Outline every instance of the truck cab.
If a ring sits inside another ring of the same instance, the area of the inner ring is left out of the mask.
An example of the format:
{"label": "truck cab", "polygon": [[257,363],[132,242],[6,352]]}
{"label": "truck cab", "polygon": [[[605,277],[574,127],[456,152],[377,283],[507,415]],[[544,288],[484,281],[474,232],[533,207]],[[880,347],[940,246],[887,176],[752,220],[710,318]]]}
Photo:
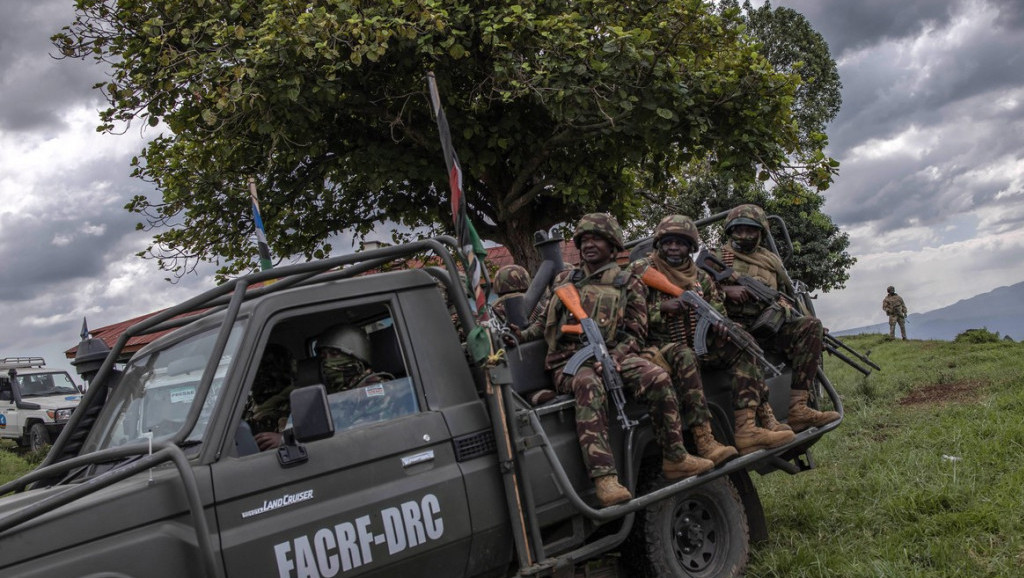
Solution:
{"label": "truck cab", "polygon": [[41,357],[0,357],[0,437],[14,440],[20,445],[34,452],[42,450],[58,436],[82,397],[80,390],[66,371],[45,367],[45,360]]}
{"label": "truck cab", "polygon": [[[637,498],[620,505],[599,509],[577,443],[572,399],[562,395],[533,407],[528,393],[551,385],[543,371],[540,341],[502,352],[501,326],[479,323],[459,279],[454,239],[437,238],[264,272],[237,279],[145,320],[122,335],[93,380],[85,399],[39,469],[0,488],[0,574],[24,576],[80,575],[161,576],[543,576],[569,573],[580,562],[623,548],[636,554],[638,564],[657,574],[731,576],[742,574],[750,540],[767,532],[749,471],[806,470],[806,449],[839,422],[804,432],[787,446],[744,456],[702,475],[667,484],[654,467],[658,450],[645,410],[634,402],[628,409],[641,425],[626,431],[613,423],[611,434],[621,472]],[[290,394],[288,424],[281,446],[260,452],[246,410],[265,350],[284,347],[295,365],[279,389]],[[341,323],[360,329],[371,343],[370,367],[388,378],[371,386],[335,393],[324,382],[315,348],[319,335]],[[134,354],[110,388],[119,351],[131,336],[177,328]],[[377,273],[397,260],[425,261],[428,267]],[[366,400],[387,400],[384,413]]]}

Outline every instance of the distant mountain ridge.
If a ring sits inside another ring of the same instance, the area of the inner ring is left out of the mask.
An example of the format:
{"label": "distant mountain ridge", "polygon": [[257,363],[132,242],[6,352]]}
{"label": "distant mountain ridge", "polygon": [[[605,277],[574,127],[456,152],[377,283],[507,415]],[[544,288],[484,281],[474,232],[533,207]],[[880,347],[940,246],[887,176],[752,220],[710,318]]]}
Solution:
{"label": "distant mountain ridge", "polygon": [[[1024,340],[1024,281],[1010,286],[1000,287],[986,293],[962,300],[943,308],[923,313],[911,313],[907,318],[906,328],[909,337],[915,339],[928,339],[951,340],[967,329],[984,328],[992,332],[997,332],[1002,336],[1009,336],[1016,341]],[[888,322],[879,324],[831,332],[836,335],[849,335],[863,333],[888,333]],[[908,301],[908,308],[913,309],[913,303]],[[899,333],[898,326],[896,330],[898,337]]]}

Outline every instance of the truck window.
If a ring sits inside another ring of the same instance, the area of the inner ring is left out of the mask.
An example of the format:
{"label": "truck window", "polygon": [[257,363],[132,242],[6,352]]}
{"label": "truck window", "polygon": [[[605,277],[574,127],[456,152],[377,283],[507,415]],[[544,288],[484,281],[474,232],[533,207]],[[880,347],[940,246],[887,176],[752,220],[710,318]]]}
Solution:
{"label": "truck window", "polygon": [[210,416],[218,399],[224,378],[236,354],[244,323],[239,321],[232,329],[206,399],[197,399],[196,394],[208,359],[217,337],[217,327],[188,337],[169,346],[132,359],[126,367],[124,374],[106,404],[84,446],[84,451],[95,451],[143,441],[151,433],[154,440],[169,438],[178,433],[193,405],[203,403],[199,418],[187,440],[201,442]]}
{"label": "truck window", "polygon": [[[276,323],[261,354],[261,363],[250,386],[244,416],[254,434],[269,429],[283,417],[285,421],[275,429],[279,431],[290,426],[286,394],[293,388],[322,383],[326,388],[337,433],[419,412],[420,404],[412,378],[408,374],[392,312],[387,303],[372,303],[358,306],[293,316]],[[290,365],[290,375],[282,375],[282,368]]]}

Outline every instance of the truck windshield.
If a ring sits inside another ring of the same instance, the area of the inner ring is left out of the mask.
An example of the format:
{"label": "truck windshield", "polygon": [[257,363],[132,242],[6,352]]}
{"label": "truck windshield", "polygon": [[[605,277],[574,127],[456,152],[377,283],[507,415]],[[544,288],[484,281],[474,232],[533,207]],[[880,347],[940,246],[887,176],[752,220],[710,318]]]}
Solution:
{"label": "truck windshield", "polygon": [[23,374],[15,377],[14,382],[19,388],[22,397],[39,397],[55,395],[76,395],[80,393],[74,384],[70,376],[65,372],[51,372],[49,373]]}
{"label": "truck windshield", "polygon": [[168,347],[131,360],[119,382],[115,385],[105,406],[83,449],[88,452],[144,441],[151,432],[153,440],[168,439],[178,433],[184,425],[190,409],[197,403],[202,403],[201,415],[186,440],[201,442],[221,389],[224,378],[235,356],[245,324],[240,321],[233,327],[223,354],[218,363],[209,393],[205,400],[196,398],[203,373],[216,339],[218,328],[213,328],[178,342]]}

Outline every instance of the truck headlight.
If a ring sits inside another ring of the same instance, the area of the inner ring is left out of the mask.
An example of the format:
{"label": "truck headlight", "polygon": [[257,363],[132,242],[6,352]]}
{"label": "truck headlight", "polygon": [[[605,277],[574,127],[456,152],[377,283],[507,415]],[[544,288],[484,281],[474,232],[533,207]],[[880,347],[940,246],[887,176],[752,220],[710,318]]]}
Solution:
{"label": "truck headlight", "polygon": [[63,408],[65,409],[47,410],[47,414],[52,420],[57,421],[67,421],[70,417],[74,409],[67,408]]}

